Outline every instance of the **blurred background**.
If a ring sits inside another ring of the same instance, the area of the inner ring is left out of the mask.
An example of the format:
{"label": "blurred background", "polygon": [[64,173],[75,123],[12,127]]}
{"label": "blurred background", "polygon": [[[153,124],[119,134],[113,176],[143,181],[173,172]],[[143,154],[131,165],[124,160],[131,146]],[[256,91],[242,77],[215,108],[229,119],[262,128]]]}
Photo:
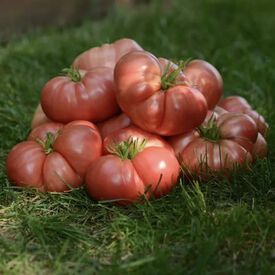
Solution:
{"label": "blurred background", "polygon": [[65,25],[73,25],[81,23],[85,18],[99,19],[103,17],[115,8],[119,8],[125,6],[143,5],[150,2],[150,0],[0,0],[0,38],[5,41],[15,36],[17,36],[27,31],[43,27],[57,26],[61,27]]}

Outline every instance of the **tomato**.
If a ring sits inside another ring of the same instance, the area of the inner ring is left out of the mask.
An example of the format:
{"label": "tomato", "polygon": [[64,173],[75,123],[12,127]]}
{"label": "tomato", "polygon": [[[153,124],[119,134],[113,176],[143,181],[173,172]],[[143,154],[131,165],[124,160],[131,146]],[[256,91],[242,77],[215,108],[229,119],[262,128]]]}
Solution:
{"label": "tomato", "polygon": [[74,61],[72,67],[85,70],[90,70],[94,68],[103,66],[105,67],[114,68],[118,60],[125,54],[134,50],[143,50],[133,39],[124,38],[116,41],[110,44],[104,44],[100,47],[95,47],[88,50],[79,55]]}
{"label": "tomato", "polygon": [[115,88],[113,78],[113,70],[109,68],[100,67],[90,71],[78,71],[70,68],[67,76],[58,76],[47,82],[42,91],[41,96],[41,103],[43,110],[48,118],[54,121],[65,123],[75,120],[86,120],[94,122],[102,121],[117,113],[119,110],[115,97]]}
{"label": "tomato", "polygon": [[266,134],[267,135],[269,127],[264,118],[264,117],[259,114],[259,113],[252,109],[251,105],[243,98],[239,96],[231,96],[221,100],[219,103],[219,106],[230,112],[237,112],[246,114],[250,116],[255,122],[257,126],[258,130],[258,134],[252,153],[254,159],[260,158],[264,158],[267,156],[268,152],[268,148],[267,143],[265,139]]}
{"label": "tomato", "polygon": [[266,136],[269,127],[265,120],[263,116],[262,116],[254,110],[252,108],[250,104],[243,98],[239,96],[231,96],[221,100],[218,105],[223,108],[229,112],[237,112],[244,113],[248,115],[252,118],[253,118],[256,123],[258,127],[258,129],[261,134],[261,135]]}
{"label": "tomato", "polygon": [[32,121],[31,124],[31,128],[33,129],[42,124],[46,122],[50,122],[50,119],[48,118],[47,117],[43,111],[41,106],[39,103],[33,115]]}
{"label": "tomato", "polygon": [[[106,200],[113,200],[118,204],[128,204],[139,199],[142,195],[148,198],[152,195],[157,198],[168,193],[177,182],[179,174],[179,164],[173,152],[167,144],[158,137],[144,132],[134,127],[130,127],[115,132],[112,136],[113,138],[108,137],[104,139],[105,155],[94,161],[88,168],[85,181],[88,194],[94,199],[99,201]],[[133,136],[129,135],[133,132]]]}
{"label": "tomato", "polygon": [[103,138],[104,138],[115,131],[121,129],[125,128],[129,126],[130,126],[131,122],[130,118],[125,114],[123,113],[120,114],[111,118],[107,120],[97,124],[97,126],[102,137]]}
{"label": "tomato", "polygon": [[167,70],[166,74],[163,74],[163,69],[161,64],[157,58],[148,52],[142,51],[134,51],[123,56],[118,62],[115,68],[114,74],[117,88],[116,93],[117,100],[121,108],[134,124],[146,131],[166,136],[179,134],[190,130],[198,126],[203,122],[207,112],[207,104],[205,98],[197,89],[184,85],[177,85],[176,79],[181,73],[180,71],[175,74]]}
{"label": "tomato", "polygon": [[18,186],[35,188],[41,191],[58,192],[62,192],[81,185],[87,168],[91,162],[98,158],[102,152],[102,141],[99,132],[93,124],[85,121],[71,122],[65,126],[57,123],[46,123],[33,130],[29,136],[28,141],[24,141],[14,146],[7,158],[6,164],[8,176],[13,183]]}
{"label": "tomato", "polygon": [[[257,113],[251,109],[249,109],[252,112],[248,112],[248,109],[247,111],[245,114],[246,115],[253,119],[256,124],[258,133],[257,136],[257,138],[254,144],[251,144],[246,147],[252,155],[253,159],[254,160],[258,158],[263,158],[267,156],[268,152],[267,142],[261,133],[261,131],[259,127],[260,123],[256,123],[260,121],[257,118],[257,116],[253,116],[250,114]],[[218,106],[216,106],[213,113],[213,110],[211,114],[210,110],[207,117],[208,119],[212,116],[213,116],[217,118],[217,116],[227,112],[226,110]],[[232,107],[234,106],[233,104]]]}
{"label": "tomato", "polygon": [[203,60],[193,60],[187,64],[183,71],[187,81],[193,86],[195,87],[205,96],[209,109],[213,109],[216,105],[220,99],[223,93],[223,81],[221,75],[215,67],[209,63]]}
{"label": "tomato", "polygon": [[242,166],[246,164],[250,164],[252,161],[253,146],[256,141],[258,133],[256,124],[248,115],[225,112],[207,121],[199,128],[186,134],[176,136],[169,139],[169,143],[171,144],[180,160],[184,170],[187,176],[204,180],[208,179],[213,174],[222,174],[229,176],[231,171],[237,166]]}

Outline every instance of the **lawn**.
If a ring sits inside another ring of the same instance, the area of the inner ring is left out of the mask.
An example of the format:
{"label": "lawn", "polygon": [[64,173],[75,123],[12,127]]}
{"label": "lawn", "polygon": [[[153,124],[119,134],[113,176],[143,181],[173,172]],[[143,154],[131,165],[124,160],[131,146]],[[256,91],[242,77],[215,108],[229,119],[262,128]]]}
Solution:
{"label": "lawn", "polygon": [[[273,12],[275,5],[273,0],[253,1],[244,0],[200,1],[177,0],[169,7],[165,7],[156,2],[150,7],[115,11],[106,18],[97,22],[86,20],[81,26],[58,29],[39,30],[0,46],[0,218],[0,274],[140,274],[275,274],[275,134],[273,130],[275,126],[275,37],[274,33],[275,17]],[[144,204],[122,207],[96,203],[87,198],[84,189],[65,194],[43,194],[30,190],[19,190],[11,186],[5,174],[5,158],[12,146],[25,138],[29,132],[32,113],[39,99],[40,90],[45,82],[70,64],[76,55],[87,48],[122,37],[131,37],[155,55],[176,59],[203,58],[215,65],[220,71],[224,79],[226,95],[235,94],[242,95],[260,112],[265,116],[271,128],[268,139],[270,152],[268,159],[256,161],[250,172],[233,175],[232,181],[216,180],[200,184],[189,184],[182,180],[174,191],[167,196]]]}

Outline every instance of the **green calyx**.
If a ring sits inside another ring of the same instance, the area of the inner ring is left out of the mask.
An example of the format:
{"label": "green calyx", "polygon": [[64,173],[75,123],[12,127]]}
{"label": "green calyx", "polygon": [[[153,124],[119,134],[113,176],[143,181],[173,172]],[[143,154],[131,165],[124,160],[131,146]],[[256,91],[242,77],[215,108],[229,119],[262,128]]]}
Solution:
{"label": "green calyx", "polygon": [[210,141],[215,142],[219,141],[221,138],[221,137],[220,133],[219,128],[216,122],[216,119],[212,116],[204,127],[204,125],[199,126],[197,129],[201,137],[202,137]]}
{"label": "green calyx", "polygon": [[186,65],[189,61],[189,59],[186,61],[180,61],[175,64],[179,67],[177,69],[173,70],[171,70],[172,66],[172,62],[168,62],[167,66],[166,66],[163,74],[161,78],[161,86],[162,90],[166,90],[173,86],[177,85],[176,80],[179,75],[183,70]]}
{"label": "green calyx", "polygon": [[67,76],[74,82],[80,82],[82,78],[82,77],[80,73],[79,69],[77,69],[72,67],[70,68],[66,68],[62,70],[62,73]]}
{"label": "green calyx", "polygon": [[54,134],[50,132],[49,131],[46,135],[46,140],[44,141],[38,138],[37,137],[36,142],[42,146],[45,153],[47,155],[53,152],[54,151],[53,146],[55,139],[56,138]]}
{"label": "green calyx", "polygon": [[117,155],[120,159],[124,160],[129,159],[129,160],[133,159],[136,155],[144,149],[147,141],[144,139],[142,140],[138,139],[134,139],[132,136],[125,141],[123,141],[117,144],[114,143],[107,148],[108,152],[112,154]]}

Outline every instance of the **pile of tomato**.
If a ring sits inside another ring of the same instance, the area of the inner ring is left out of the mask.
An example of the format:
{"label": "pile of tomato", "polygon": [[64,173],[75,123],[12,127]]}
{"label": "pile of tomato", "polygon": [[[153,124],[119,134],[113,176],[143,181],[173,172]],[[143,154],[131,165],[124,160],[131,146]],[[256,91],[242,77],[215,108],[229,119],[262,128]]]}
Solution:
{"label": "pile of tomato", "polygon": [[11,182],[18,186],[32,188],[46,192],[60,192],[69,191],[83,185],[91,197],[98,201],[112,201],[119,204],[126,204],[140,200],[160,197],[169,193],[179,180],[180,175],[188,180],[208,181],[213,177],[230,177],[233,170],[242,168],[248,170],[257,158],[265,158],[267,154],[266,138],[268,126],[263,117],[254,110],[244,98],[237,96],[223,98],[223,80],[217,69],[209,63],[203,60],[176,63],[164,58],[159,58],[141,48],[136,42],[130,39],[121,39],[116,42],[87,50],[76,58],[69,69],[63,70],[63,74],[50,79],[44,86],[41,92],[41,99],[33,118],[32,129],[27,140],[15,145],[7,157],[7,173]]}

